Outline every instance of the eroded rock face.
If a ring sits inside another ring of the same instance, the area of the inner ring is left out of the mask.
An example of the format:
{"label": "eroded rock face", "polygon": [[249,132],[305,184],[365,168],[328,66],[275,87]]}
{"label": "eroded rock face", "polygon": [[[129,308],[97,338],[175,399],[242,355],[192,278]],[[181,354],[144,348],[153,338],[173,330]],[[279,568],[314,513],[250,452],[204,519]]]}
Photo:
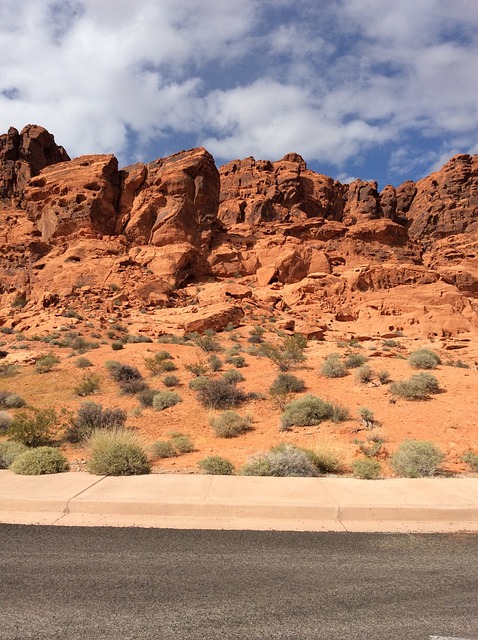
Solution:
{"label": "eroded rock face", "polygon": [[135,244],[162,246],[179,242],[199,246],[203,241],[207,241],[217,216],[219,189],[219,174],[212,156],[204,149],[199,148],[157,160],[146,165],[139,164],[128,167],[122,171],[122,191],[120,203],[120,215],[116,229],[117,233],[123,233],[129,241]]}
{"label": "eroded rock face", "polygon": [[69,162],[52,165],[42,170],[40,175],[31,179],[25,189],[24,196],[28,218],[33,221],[40,232],[43,240],[48,241],[61,237],[68,237],[80,231],[84,234],[93,236],[112,235],[115,230],[117,215],[117,204],[119,197],[119,175],[117,161],[113,155],[82,156]]}
{"label": "eroded rock face", "polygon": [[17,200],[22,196],[24,188],[30,178],[37,175],[45,166],[69,160],[69,157],[63,147],[56,145],[54,138],[47,130],[42,127],[34,125],[27,125],[20,133],[12,126],[7,133],[0,136],[0,199],[12,198]]}

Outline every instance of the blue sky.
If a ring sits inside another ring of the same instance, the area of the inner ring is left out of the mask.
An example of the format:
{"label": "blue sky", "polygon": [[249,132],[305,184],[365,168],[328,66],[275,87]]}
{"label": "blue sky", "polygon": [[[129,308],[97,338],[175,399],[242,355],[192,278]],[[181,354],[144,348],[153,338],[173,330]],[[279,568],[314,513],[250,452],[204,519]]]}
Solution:
{"label": "blue sky", "polygon": [[33,123],[46,126],[72,157],[88,153],[115,153],[122,166],[139,160],[147,161],[187,148],[206,146],[220,165],[232,159],[251,156],[276,160],[292,150],[301,154],[311,168],[344,181],[357,177],[379,180],[380,187],[420,178],[443,165],[453,154],[478,152],[478,0],[236,0],[80,0],[2,0],[0,4],[0,131]]}

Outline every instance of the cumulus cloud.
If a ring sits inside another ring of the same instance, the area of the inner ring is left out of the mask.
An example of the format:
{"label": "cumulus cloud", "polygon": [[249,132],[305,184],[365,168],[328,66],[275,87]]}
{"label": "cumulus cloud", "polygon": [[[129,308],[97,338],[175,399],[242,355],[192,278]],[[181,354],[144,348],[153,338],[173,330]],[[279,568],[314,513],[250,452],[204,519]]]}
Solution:
{"label": "cumulus cloud", "polygon": [[252,155],[274,159],[294,150],[310,161],[324,162],[341,175],[354,175],[378,149],[384,158],[383,181],[419,176],[447,153],[475,151],[478,128],[476,69],[478,49],[478,4],[473,0],[410,0],[250,0],[237,1],[144,0],[138,4],[123,0],[2,0],[0,7],[0,45],[3,57],[0,72],[0,130],[33,122],[47,127],[71,154],[114,152],[124,164],[148,154],[160,155],[183,146],[205,145],[221,161]]}

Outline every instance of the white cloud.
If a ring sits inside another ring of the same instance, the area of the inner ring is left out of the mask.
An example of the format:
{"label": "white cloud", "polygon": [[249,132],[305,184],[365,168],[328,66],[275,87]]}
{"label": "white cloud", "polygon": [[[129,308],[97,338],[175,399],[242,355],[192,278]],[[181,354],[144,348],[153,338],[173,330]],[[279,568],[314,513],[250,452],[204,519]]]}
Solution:
{"label": "white cloud", "polygon": [[[176,136],[207,147],[221,160],[252,155],[274,159],[292,150],[301,153],[308,161],[322,159],[350,176],[359,160],[376,145],[390,147],[390,171],[398,173],[404,162],[412,172],[431,165],[448,150],[473,150],[478,130],[476,63],[478,52],[478,5],[475,0],[454,0],[452,10],[448,0],[322,0],[243,0],[239,6],[236,0],[143,0],[137,4],[128,0],[2,0],[0,7],[0,131],[31,122],[46,126],[72,155],[99,152],[115,152],[123,163],[135,158],[156,141],[157,150],[170,149]],[[436,137],[434,151],[411,148],[410,137]],[[135,145],[132,149],[130,131],[134,133]]]}

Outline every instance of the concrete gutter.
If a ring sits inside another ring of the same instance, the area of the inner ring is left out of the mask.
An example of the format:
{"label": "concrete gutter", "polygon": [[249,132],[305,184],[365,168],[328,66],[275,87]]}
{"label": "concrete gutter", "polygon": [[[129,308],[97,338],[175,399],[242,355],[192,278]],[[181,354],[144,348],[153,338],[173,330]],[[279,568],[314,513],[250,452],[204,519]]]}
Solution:
{"label": "concrete gutter", "polygon": [[127,477],[104,477],[74,472],[44,476],[18,476],[9,471],[0,471],[0,522],[11,523],[92,526],[131,526],[200,529],[211,529],[311,531],[417,531],[421,532],[478,531],[478,478],[453,478],[393,479],[369,481],[346,478],[285,478],[159,474]]}

